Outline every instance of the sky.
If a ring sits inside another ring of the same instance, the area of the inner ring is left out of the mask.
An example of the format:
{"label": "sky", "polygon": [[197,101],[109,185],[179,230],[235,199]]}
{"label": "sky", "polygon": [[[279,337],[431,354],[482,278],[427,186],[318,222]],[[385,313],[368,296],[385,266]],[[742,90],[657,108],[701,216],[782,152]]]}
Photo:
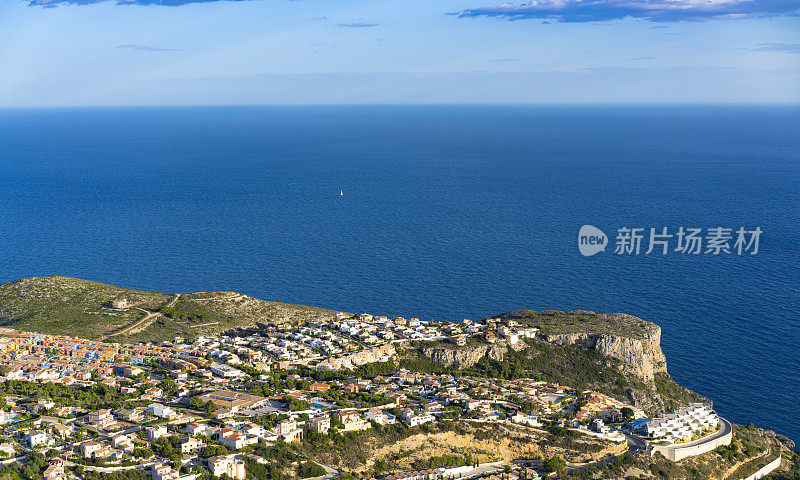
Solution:
{"label": "sky", "polygon": [[529,3],[502,3],[485,0],[0,0],[0,107],[151,105],[367,104],[450,103],[800,103],[800,0],[535,0]]}

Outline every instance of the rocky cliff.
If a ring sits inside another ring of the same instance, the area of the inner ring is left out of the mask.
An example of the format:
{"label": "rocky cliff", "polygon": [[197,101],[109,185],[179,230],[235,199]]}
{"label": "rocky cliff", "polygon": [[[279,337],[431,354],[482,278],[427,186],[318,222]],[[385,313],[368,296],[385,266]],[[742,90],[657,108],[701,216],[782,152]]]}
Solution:
{"label": "rocky cliff", "polygon": [[616,358],[621,361],[626,372],[633,374],[645,381],[653,381],[655,373],[667,373],[666,359],[660,347],[660,328],[656,326],[656,331],[642,339],[631,338],[610,334],[579,333],[549,334],[542,335],[543,340],[561,345],[572,344],[578,344],[609,357]]}
{"label": "rocky cliff", "polygon": [[541,331],[540,338],[548,342],[563,345],[578,344],[593,350],[605,356],[620,360],[626,373],[634,375],[647,382],[652,382],[656,373],[667,373],[666,359],[660,347],[661,328],[657,325],[634,316],[620,313],[602,314],[586,311],[536,311],[524,310],[505,313],[498,316],[499,320],[539,328]]}
{"label": "rocky cliff", "polygon": [[504,342],[499,342],[491,345],[484,343],[457,348],[448,344],[434,343],[427,344],[420,347],[421,353],[430,358],[439,364],[447,368],[466,369],[471,367],[480,361],[484,356],[496,361],[502,361],[509,346]]}
{"label": "rocky cliff", "polygon": [[511,345],[502,339],[491,345],[476,337],[470,338],[466,345],[461,347],[446,342],[419,342],[405,354],[407,358],[421,355],[446,368],[462,370],[480,375],[497,376],[528,376],[557,382],[569,386],[583,385],[616,397],[655,415],[673,410],[679,406],[694,402],[711,402],[705,398],[674,382],[667,372],[666,358],[660,348],[661,330],[657,325],[629,315],[619,314],[596,314],[592,312],[518,311],[497,316],[501,322],[523,327],[538,327],[541,333],[533,340],[527,340]]}

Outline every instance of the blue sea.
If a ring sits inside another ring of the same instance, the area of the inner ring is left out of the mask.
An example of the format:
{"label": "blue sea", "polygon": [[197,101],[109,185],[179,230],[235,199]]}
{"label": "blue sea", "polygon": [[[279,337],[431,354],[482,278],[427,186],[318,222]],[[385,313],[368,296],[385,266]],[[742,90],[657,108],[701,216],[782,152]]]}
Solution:
{"label": "blue sea", "polygon": [[[737,423],[750,422],[800,440],[797,406],[800,395],[800,107],[696,107],[334,106],[328,107],[153,108],[0,110],[0,283],[28,276],[67,275],[145,290],[178,291],[231,290],[262,298],[350,311],[445,320],[477,319],[516,309],[572,309],[629,313],[660,325],[670,372],[678,382],[713,399],[720,414]],[[645,255],[650,227],[674,233],[681,227],[762,229],[758,254]],[[577,250],[577,232],[584,223],[603,229],[612,244],[604,252],[585,258]],[[640,255],[614,255],[614,240],[620,227],[646,229]]]}

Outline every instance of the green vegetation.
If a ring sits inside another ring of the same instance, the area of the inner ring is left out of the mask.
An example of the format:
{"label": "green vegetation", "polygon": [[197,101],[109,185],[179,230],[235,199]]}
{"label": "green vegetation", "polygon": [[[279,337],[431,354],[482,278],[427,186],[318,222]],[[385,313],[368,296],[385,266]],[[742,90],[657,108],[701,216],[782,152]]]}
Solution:
{"label": "green vegetation", "polygon": [[117,330],[142,318],[143,314],[140,310],[130,309],[119,311],[108,308],[108,301],[125,299],[146,309],[154,309],[168,302],[172,298],[169,294],[137,291],[89,281],[66,277],[33,277],[10,282],[0,285],[0,320],[4,324],[23,330],[88,338],[97,338],[102,335]]}
{"label": "green vegetation", "polygon": [[247,477],[256,480],[288,480],[289,476],[284,473],[280,465],[274,463],[262,464],[249,459],[246,464]]}
{"label": "green vegetation", "polygon": [[378,376],[387,376],[396,372],[397,368],[393,362],[371,362],[358,366],[354,371],[354,375],[359,377],[372,379]]}
{"label": "green vegetation", "polygon": [[575,387],[603,388],[614,393],[617,397],[625,397],[627,388],[631,387],[634,380],[627,378],[619,366],[620,362],[615,359],[578,345],[558,345],[540,341],[530,341],[527,348],[517,351],[509,349],[501,362],[484,357],[475,365],[466,371],[467,374],[496,378],[510,379],[524,377],[555,382],[564,385]]}
{"label": "green vegetation", "polygon": [[700,395],[675,382],[667,373],[659,372],[654,375],[654,380],[656,391],[665,402],[665,406],[664,410],[670,412],[675,410],[679,407],[695,402],[704,402],[706,399]]}
{"label": "green vegetation", "polygon": [[760,457],[749,461],[738,467],[729,477],[733,479],[743,479],[753,474],[777,458],[779,454],[777,452],[765,457]]}
{"label": "green vegetation", "polygon": [[[634,457],[628,454],[623,455],[615,458],[611,461],[600,465],[586,467],[581,469],[575,470],[569,474],[565,474],[563,478],[574,479],[583,479],[587,480],[597,478],[605,479],[618,478],[622,478],[628,468],[635,464]],[[630,477],[638,480],[641,477]],[[557,462],[556,467],[560,466],[560,462]],[[601,476],[597,477],[598,473]]]}
{"label": "green vegetation", "polygon": [[453,373],[453,370],[446,368],[432,359],[424,355],[422,355],[415,349],[410,349],[402,350],[398,347],[396,347],[400,356],[399,367],[407,370],[416,372],[434,374]]}
{"label": "green vegetation", "polygon": [[502,314],[497,317],[503,320],[513,320],[524,326],[537,327],[544,334],[592,333],[596,334],[607,333],[642,340],[659,329],[656,325],[633,316],[619,313],[605,314],[598,314],[587,311],[541,311],[521,310]]}
{"label": "green vegetation", "polygon": [[416,470],[432,469],[446,467],[444,468],[457,467],[465,465],[469,465],[473,463],[471,456],[449,455],[445,455],[443,456],[434,456],[427,459],[419,459],[413,462],[412,466]]}
{"label": "green vegetation", "polygon": [[566,463],[564,459],[559,457],[553,457],[546,460],[543,465],[545,472],[555,472],[561,475],[566,468]]}
{"label": "green vegetation", "polygon": [[472,366],[464,370],[444,367],[423,353],[423,347],[451,347],[447,342],[419,342],[417,348],[407,348],[398,351],[400,367],[422,372],[438,374],[466,375],[490,378],[512,379],[525,377],[552,382],[579,389],[589,388],[641,407],[652,415],[673,411],[678,407],[694,402],[708,402],[704,397],[678,384],[666,373],[655,373],[653,383],[646,382],[637,376],[626,371],[621,361],[578,344],[568,344],[562,345],[538,339],[522,341],[523,348],[506,350],[500,362],[484,355]]}
{"label": "green vegetation", "polygon": [[127,470],[123,470],[115,472],[101,472],[89,470],[83,470],[83,478],[86,480],[147,480],[150,478],[147,474],[145,470],[137,469],[131,469]]}
{"label": "green vegetation", "polygon": [[[372,451],[378,449],[382,446],[391,444],[401,441],[422,430],[421,428],[409,429],[405,425],[398,423],[393,425],[389,425],[356,432],[340,433],[334,429],[324,436],[313,429],[307,428],[304,433],[300,447],[300,451],[309,457],[319,460],[326,464],[349,468],[364,464],[371,455]],[[433,430],[446,429],[447,425],[435,425]]]}
{"label": "green vegetation", "polygon": [[[538,340],[529,340],[526,347],[519,350],[508,349],[501,362],[487,357],[482,357],[474,366],[462,371],[458,371],[444,367],[415,349],[404,350],[400,359],[400,366],[406,368],[415,368],[426,372],[476,376],[490,378],[512,379],[525,377],[552,382],[576,388],[590,388],[623,400],[630,401],[629,390],[649,393],[653,388],[646,385],[638,377],[625,373],[620,361],[579,345],[560,345]],[[663,384],[667,393],[671,393],[668,388],[676,385],[675,402],[684,402],[685,398],[700,399],[703,398],[673,383],[671,379],[666,375]]]}
{"label": "green vegetation", "polygon": [[327,473],[324,468],[314,462],[308,461],[309,462],[304,462],[299,465],[297,471],[297,475],[301,478],[307,478],[323,476]]}
{"label": "green vegetation", "polygon": [[59,405],[80,407],[90,410],[101,408],[120,408],[126,400],[131,399],[117,390],[104,384],[100,383],[85,388],[73,388],[54,383],[40,383],[12,380],[6,380],[0,384],[0,390],[3,396],[18,396],[34,400],[42,398],[50,398]]}
{"label": "green vegetation", "polygon": [[[336,312],[319,308],[259,300],[232,292],[183,293],[176,298],[177,294],[139,291],[68,277],[31,277],[0,285],[0,322],[15,329],[98,340],[112,334],[114,341],[132,343],[140,341],[162,341],[176,336],[193,337],[199,334],[214,334],[232,329],[263,324],[282,324],[311,319],[331,319]],[[121,310],[110,308],[110,301],[125,299],[135,306]],[[158,313],[142,324],[136,325],[149,313]]]}
{"label": "green vegetation", "polygon": [[549,435],[547,439],[547,444],[566,450],[584,453],[596,453],[602,451],[604,447],[604,442],[593,439],[575,431],[564,428],[553,424],[547,428]]}
{"label": "green vegetation", "polygon": [[295,398],[289,395],[282,397],[282,400],[290,411],[298,411],[307,410],[310,408],[310,404],[306,401]]}

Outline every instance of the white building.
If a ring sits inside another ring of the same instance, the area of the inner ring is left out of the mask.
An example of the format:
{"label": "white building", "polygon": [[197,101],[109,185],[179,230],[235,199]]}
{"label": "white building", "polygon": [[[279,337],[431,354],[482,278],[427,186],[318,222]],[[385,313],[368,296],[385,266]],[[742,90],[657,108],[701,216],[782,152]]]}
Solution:
{"label": "white building", "polygon": [[33,431],[25,438],[25,442],[31,447],[29,448],[34,448],[42,446],[46,446],[51,443],[50,437],[45,433],[41,431]]}
{"label": "white building", "polygon": [[403,409],[401,416],[401,418],[409,427],[413,427],[434,421],[435,417],[428,413],[416,414],[413,410],[409,409]]}
{"label": "white building", "polygon": [[381,425],[387,425],[396,423],[396,417],[393,415],[380,409],[374,408],[369,410],[368,410],[365,416],[367,420],[374,421]]}
{"label": "white building", "polygon": [[314,418],[309,421],[310,425],[317,430],[320,434],[327,434],[330,429],[331,425],[330,417],[326,415],[322,415],[324,416],[319,416]]}
{"label": "white building", "polygon": [[207,460],[209,469],[216,478],[226,474],[233,479],[242,480],[246,477],[245,462],[232,456],[215,456],[217,457],[212,457]]}
{"label": "white building", "polygon": [[511,418],[512,422],[527,425],[534,427],[539,427],[543,425],[538,421],[538,417],[534,415],[527,415],[519,412]]}
{"label": "white building", "polygon": [[169,433],[166,425],[157,425],[155,426],[150,426],[145,428],[146,436],[152,441],[156,441],[160,438],[165,436]]}
{"label": "white building", "polygon": [[242,371],[225,364],[215,363],[210,367],[210,371],[215,375],[225,378],[233,378],[242,376],[246,376]]}
{"label": "white building", "polygon": [[716,429],[720,423],[717,416],[710,406],[700,403],[694,403],[687,407],[683,407],[673,413],[649,421],[638,427],[638,431],[649,438],[663,440],[672,443],[679,440],[690,440],[693,434],[706,430]]}
{"label": "white building", "polygon": [[223,436],[219,439],[221,442],[226,444],[237,450],[253,444],[258,443],[258,437],[250,435],[239,433],[230,433]]}
{"label": "white building", "polygon": [[179,477],[179,473],[170,466],[164,464],[158,463],[154,464],[151,470],[151,474],[152,480],[177,480]]}
{"label": "white building", "polygon": [[161,405],[163,404],[153,403],[148,406],[148,412],[158,417],[164,417],[168,418],[172,417],[177,416],[177,412],[167,406]]}

